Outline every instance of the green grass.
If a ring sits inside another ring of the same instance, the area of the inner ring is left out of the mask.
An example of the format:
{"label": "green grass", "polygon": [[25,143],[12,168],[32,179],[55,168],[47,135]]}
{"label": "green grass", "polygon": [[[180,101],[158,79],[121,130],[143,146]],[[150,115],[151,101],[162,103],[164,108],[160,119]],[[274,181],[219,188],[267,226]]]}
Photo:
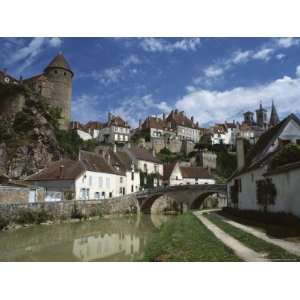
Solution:
{"label": "green grass", "polygon": [[279,247],[269,243],[261,239],[256,237],[253,235],[231,225],[227,223],[222,220],[214,213],[210,213],[205,215],[208,219],[220,228],[230,235],[238,240],[246,246],[252,249],[257,252],[266,254],[266,258],[275,261],[300,261],[300,257],[296,256]]}
{"label": "green grass", "polygon": [[234,254],[232,250],[228,248],[211,233],[195,216],[189,213],[190,214],[181,215],[163,224],[160,229],[149,241],[146,245],[143,261],[224,261],[240,261],[240,259]]}

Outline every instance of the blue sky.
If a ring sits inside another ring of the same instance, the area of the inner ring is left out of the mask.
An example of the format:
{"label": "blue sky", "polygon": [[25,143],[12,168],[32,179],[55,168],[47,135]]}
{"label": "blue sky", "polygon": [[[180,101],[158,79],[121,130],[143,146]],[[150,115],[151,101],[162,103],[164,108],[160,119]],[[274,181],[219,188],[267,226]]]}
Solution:
{"label": "blue sky", "polygon": [[137,126],[138,120],[150,115],[160,115],[175,108],[185,111],[188,116],[193,116],[202,126],[225,121],[240,120],[244,111],[256,109],[260,101],[269,109],[273,98],[281,118],[292,112],[300,115],[300,39],[294,38],[0,38],[0,69],[7,68],[9,73],[17,78],[21,75],[25,78],[40,73],[43,69],[58,52],[63,52],[75,74],[73,85],[72,118],[84,122],[91,120],[105,121],[108,111],[116,113],[129,121],[132,126]]}

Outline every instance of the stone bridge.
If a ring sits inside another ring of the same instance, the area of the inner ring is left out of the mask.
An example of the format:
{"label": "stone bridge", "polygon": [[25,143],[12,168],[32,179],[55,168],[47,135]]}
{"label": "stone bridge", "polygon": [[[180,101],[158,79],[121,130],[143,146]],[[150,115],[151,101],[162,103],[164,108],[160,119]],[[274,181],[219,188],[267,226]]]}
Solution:
{"label": "stone bridge", "polygon": [[146,190],[136,193],[136,197],[138,201],[139,205],[140,211],[144,213],[151,213],[151,209],[154,202],[160,198],[161,202],[168,201],[170,198],[172,202],[176,204],[177,209],[184,211],[192,209],[198,209],[205,199],[209,196],[215,194],[221,194],[227,197],[227,190],[226,185],[220,184],[204,184],[202,185],[183,185],[160,187]]}

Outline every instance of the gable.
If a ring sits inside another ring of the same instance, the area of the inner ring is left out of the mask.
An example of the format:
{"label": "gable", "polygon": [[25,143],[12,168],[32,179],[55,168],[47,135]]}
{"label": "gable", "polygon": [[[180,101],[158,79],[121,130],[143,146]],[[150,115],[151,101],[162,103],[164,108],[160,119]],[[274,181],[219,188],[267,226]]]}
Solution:
{"label": "gable", "polygon": [[290,120],[286,126],[281,133],[279,137],[281,139],[285,140],[289,140],[300,139],[300,125],[295,122],[295,120]]}

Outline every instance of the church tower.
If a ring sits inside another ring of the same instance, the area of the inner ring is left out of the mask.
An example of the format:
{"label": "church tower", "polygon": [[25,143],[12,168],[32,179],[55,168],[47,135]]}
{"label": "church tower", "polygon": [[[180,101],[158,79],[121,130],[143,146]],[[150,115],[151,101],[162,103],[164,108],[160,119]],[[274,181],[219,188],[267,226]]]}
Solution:
{"label": "church tower", "polygon": [[277,112],[276,108],[274,104],[274,102],[272,99],[272,106],[270,118],[269,123],[269,127],[272,127],[276,125],[280,122]]}
{"label": "church tower", "polygon": [[260,106],[258,110],[256,110],[256,121],[258,126],[264,129],[267,129],[267,113],[266,108],[265,110],[262,106],[262,103],[260,103]]}
{"label": "church tower", "polygon": [[70,121],[71,113],[71,108],[72,86],[72,79],[74,75],[68,63],[64,57],[60,52],[50,63],[44,70],[44,74],[50,83],[51,85],[51,95],[49,100],[49,104],[58,107],[62,108],[62,115],[63,119],[61,121],[61,129],[68,129]]}

